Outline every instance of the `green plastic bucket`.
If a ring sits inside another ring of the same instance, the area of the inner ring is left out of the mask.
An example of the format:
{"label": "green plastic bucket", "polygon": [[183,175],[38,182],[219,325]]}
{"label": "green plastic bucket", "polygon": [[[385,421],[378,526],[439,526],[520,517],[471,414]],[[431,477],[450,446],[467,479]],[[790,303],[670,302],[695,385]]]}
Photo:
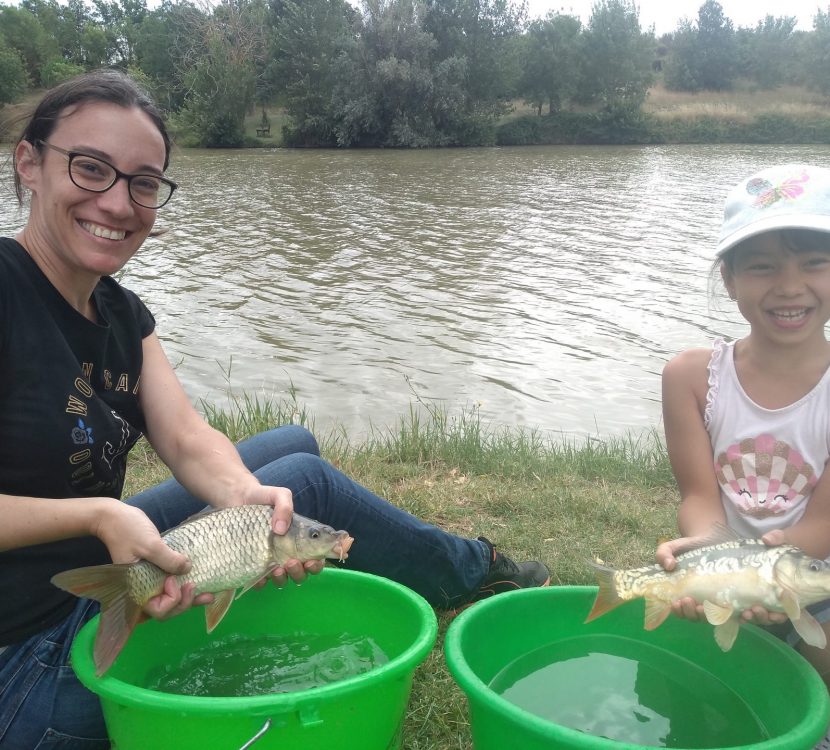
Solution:
{"label": "green plastic bucket", "polygon": [[[109,672],[96,678],[91,654],[98,622],[97,616],[82,628],[72,648],[72,665],[81,682],[99,696],[114,750],[236,750],[253,745],[254,750],[318,750],[325,747],[340,750],[386,750],[400,747],[403,722],[415,669],[425,659],[436,641],[437,623],[433,609],[422,597],[405,587],[383,578],[357,572],[329,568],[298,586],[266,587],[248,592],[233,604],[225,618],[210,636],[206,634],[203,610],[198,607],[166,622],[149,621],[137,627]],[[143,687],[161,665],[181,663],[182,656],[224,635],[239,633],[247,637],[299,633],[321,636],[348,634],[372,639],[390,660],[362,674],[318,687],[292,692],[246,697],[199,697],[160,692]]]}
{"label": "green plastic bucket", "polygon": [[[552,748],[618,750],[650,746],[618,736],[612,739],[560,725],[537,711],[526,710],[489,687],[495,678],[510,672],[511,665],[527,663],[529,653],[548,653],[548,649],[574,650],[586,643],[612,643],[624,653],[646,652],[669,672],[682,666],[692,670],[704,670],[704,676],[735,695],[766,731],[759,740],[734,746],[760,750],[811,750],[823,735],[830,720],[830,701],[824,684],[812,667],[793,649],[760,628],[743,625],[733,648],[724,654],[715,643],[711,626],[671,617],[653,632],[643,630],[643,601],[628,603],[588,623],[584,623],[597,591],[596,587],[552,587],[521,590],[493,597],[462,612],[448,628],[444,649],[449,670],[468,698],[473,745],[476,750],[548,750]],[[561,681],[577,703],[590,692],[576,681]],[[673,701],[665,691],[656,698],[665,704]],[[686,704],[678,701],[675,706],[686,712]],[[686,745],[698,749],[705,745]],[[700,721],[707,720],[701,711]]]}

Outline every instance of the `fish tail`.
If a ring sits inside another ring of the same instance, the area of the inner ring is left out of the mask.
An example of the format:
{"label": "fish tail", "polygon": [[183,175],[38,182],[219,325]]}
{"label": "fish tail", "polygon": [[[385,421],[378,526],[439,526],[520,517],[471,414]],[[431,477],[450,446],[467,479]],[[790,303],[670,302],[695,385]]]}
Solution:
{"label": "fish tail", "polygon": [[51,580],[54,585],[79,597],[90,598],[100,602],[101,614],[93,652],[93,658],[96,668],[96,676],[101,676],[112,664],[122,649],[139,620],[141,615],[141,605],[130,596],[128,575],[131,565],[125,564],[109,564],[72,569],[55,575]]}
{"label": "fish tail", "polygon": [[627,601],[619,596],[614,579],[615,570],[606,566],[591,562],[589,563],[594,569],[599,589],[592,608],[585,621],[586,623],[602,615]]}

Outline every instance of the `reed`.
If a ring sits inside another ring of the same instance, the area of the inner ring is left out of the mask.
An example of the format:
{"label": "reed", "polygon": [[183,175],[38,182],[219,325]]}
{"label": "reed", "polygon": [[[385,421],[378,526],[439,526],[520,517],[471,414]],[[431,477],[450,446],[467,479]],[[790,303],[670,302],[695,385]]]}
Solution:
{"label": "reed", "polygon": [[[552,585],[593,583],[587,560],[597,556],[615,565],[627,567],[651,562],[658,540],[673,535],[677,497],[664,445],[656,430],[618,438],[567,439],[530,429],[513,429],[484,422],[476,406],[454,412],[416,397],[406,414],[390,427],[369,426],[368,436],[355,444],[341,428],[317,436],[324,456],[367,487],[427,521],[464,536],[486,535],[514,559],[541,559],[552,569]],[[446,670],[442,649],[443,636],[453,616],[441,613],[438,644],[416,673],[404,733],[405,750],[463,750],[471,747],[465,698]],[[201,404],[209,421],[235,441],[285,422],[313,427],[313,417],[292,391],[287,398],[274,400],[230,395],[225,406]],[[164,479],[169,473],[144,441],[134,450],[127,478],[128,495]]]}

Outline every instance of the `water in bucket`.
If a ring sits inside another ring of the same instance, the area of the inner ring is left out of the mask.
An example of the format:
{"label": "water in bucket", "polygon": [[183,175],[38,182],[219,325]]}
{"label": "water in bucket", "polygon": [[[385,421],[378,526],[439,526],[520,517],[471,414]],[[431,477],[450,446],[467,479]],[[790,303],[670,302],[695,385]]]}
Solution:
{"label": "water in bucket", "polygon": [[688,748],[722,748],[757,743],[769,738],[769,733],[748,704],[720,680],[696,664],[638,640],[606,634],[596,634],[557,641],[537,648],[506,665],[491,681],[490,688],[512,703],[549,721],[599,737],[646,746]]}
{"label": "water in bucket", "polygon": [[389,658],[371,637],[340,634],[295,632],[253,637],[238,633],[215,639],[197,649],[185,653],[178,661],[162,665],[147,675],[144,687],[155,691],[195,696],[250,696],[289,692],[328,685],[369,671],[388,662]]}

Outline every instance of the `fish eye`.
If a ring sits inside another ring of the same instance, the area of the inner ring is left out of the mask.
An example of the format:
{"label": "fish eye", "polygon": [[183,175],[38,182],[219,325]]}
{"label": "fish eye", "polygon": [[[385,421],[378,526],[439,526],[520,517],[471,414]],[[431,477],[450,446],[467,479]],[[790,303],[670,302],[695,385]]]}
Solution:
{"label": "fish eye", "polygon": [[809,567],[811,571],[818,572],[822,571],[824,569],[825,565],[824,561],[815,559],[810,562]]}
{"label": "fish eye", "polygon": [[316,528],[312,528],[309,533],[310,538],[315,539],[319,538],[320,534],[319,530]]}

